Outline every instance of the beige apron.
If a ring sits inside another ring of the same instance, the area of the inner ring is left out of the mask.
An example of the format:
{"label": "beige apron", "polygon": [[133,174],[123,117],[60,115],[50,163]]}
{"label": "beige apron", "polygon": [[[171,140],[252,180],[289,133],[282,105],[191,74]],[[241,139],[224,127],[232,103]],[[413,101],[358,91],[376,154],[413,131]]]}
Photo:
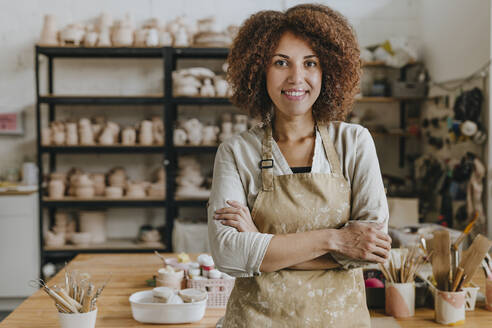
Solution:
{"label": "beige apron", "polygon": [[[305,271],[285,269],[270,273],[263,273],[259,276],[248,278],[237,278],[227,306],[224,327],[351,327],[357,328],[370,327],[370,318],[366,303],[362,269],[342,270],[313,270]],[[262,187],[253,206],[252,218],[261,233],[282,234],[316,230],[326,228],[338,228],[348,221],[350,213],[350,200],[351,190],[348,182],[343,176],[340,163],[326,126],[320,126],[319,130],[332,173],[301,173],[277,176],[273,176],[272,135],[271,127],[267,127],[262,147]]]}

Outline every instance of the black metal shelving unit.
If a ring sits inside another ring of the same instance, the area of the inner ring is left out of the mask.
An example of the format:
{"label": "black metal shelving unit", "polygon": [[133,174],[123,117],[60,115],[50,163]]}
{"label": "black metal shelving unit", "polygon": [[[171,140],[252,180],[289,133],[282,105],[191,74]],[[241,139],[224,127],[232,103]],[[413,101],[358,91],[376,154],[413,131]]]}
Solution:
{"label": "black metal shelving unit", "polygon": [[[151,252],[154,248],[145,246],[141,248],[131,247],[91,247],[87,248],[67,247],[67,249],[55,249],[44,246],[43,229],[43,217],[46,209],[51,219],[57,209],[62,209],[146,207],[165,208],[166,220],[166,232],[163,238],[168,247],[158,251],[172,251],[172,233],[174,222],[180,207],[206,207],[207,200],[196,199],[186,200],[174,200],[175,182],[178,157],[183,154],[216,153],[217,146],[182,147],[174,146],[173,141],[174,123],[179,115],[177,110],[180,105],[232,105],[228,99],[220,98],[199,98],[173,97],[172,86],[172,73],[176,68],[178,60],[192,58],[225,59],[230,51],[226,48],[174,48],[170,47],[156,48],[91,48],[69,47],[51,47],[35,46],[36,104],[37,134],[37,160],[41,177],[43,173],[56,171],[56,156],[67,154],[88,154],[92,153],[103,154],[163,154],[166,173],[166,200],[145,199],[139,200],[114,200],[102,199],[80,200],[53,200],[46,197],[42,184],[42,179],[39,179],[39,207],[41,266],[49,259],[59,259],[73,256],[79,253]],[[120,105],[124,106],[141,105],[161,105],[163,119],[165,126],[165,144],[161,146],[137,146],[133,147],[123,146],[41,146],[41,131],[42,105],[48,106],[48,119],[50,123],[56,119],[56,105],[78,106],[83,105]],[[54,88],[54,58],[157,58],[162,60],[164,84],[162,94],[134,96],[65,95],[56,95]],[[47,94],[40,94],[40,56],[47,57]],[[49,167],[45,169],[43,163],[43,155],[49,155]]]}
{"label": "black metal shelving unit", "polygon": [[[36,104],[37,134],[37,159],[41,178],[44,171],[43,164],[43,155],[49,155],[49,166],[46,172],[54,172],[56,168],[56,156],[67,154],[88,154],[92,153],[105,154],[163,154],[166,173],[166,200],[79,200],[75,201],[65,200],[50,200],[45,198],[41,179],[39,179],[39,207],[41,266],[49,259],[72,256],[78,253],[125,252],[150,252],[153,248],[89,248],[59,250],[45,249],[42,232],[44,210],[47,209],[51,219],[57,209],[77,208],[146,207],[165,207],[166,219],[166,231],[164,239],[168,247],[158,251],[172,251],[172,229],[180,207],[205,207],[208,200],[196,199],[175,199],[175,193],[178,156],[188,154],[214,154],[217,150],[217,146],[175,146],[173,142],[174,123],[178,117],[178,107],[185,105],[208,106],[206,105],[223,106],[232,105],[228,98],[173,97],[172,82],[172,72],[176,69],[178,61],[182,59],[225,59],[230,51],[226,48],[175,48],[171,47],[155,48],[92,48],[70,47],[51,47],[35,46]],[[163,119],[165,126],[165,143],[161,146],[45,146],[41,145],[41,105],[48,106],[48,118],[50,123],[56,119],[56,105],[69,105],[75,107],[82,105],[120,105],[124,106],[147,105],[161,105]],[[54,92],[54,58],[153,58],[162,60],[163,76],[164,81],[162,94],[134,96],[65,95],[58,95]],[[404,129],[406,125],[406,102],[418,101],[422,99],[401,99],[386,97],[357,99],[357,102],[394,102],[400,104],[400,128]],[[47,94],[40,94],[40,56],[47,57]],[[400,135],[399,164],[403,166],[405,150],[405,135]],[[400,71],[403,78],[405,74],[405,67]],[[385,66],[379,64],[367,66]]]}

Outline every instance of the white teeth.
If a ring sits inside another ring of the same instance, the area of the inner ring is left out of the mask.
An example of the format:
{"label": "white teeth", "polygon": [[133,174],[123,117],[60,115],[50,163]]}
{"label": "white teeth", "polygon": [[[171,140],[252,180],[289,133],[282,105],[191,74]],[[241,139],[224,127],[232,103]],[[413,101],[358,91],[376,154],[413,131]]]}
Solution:
{"label": "white teeth", "polygon": [[300,96],[305,94],[305,91],[297,92],[291,92],[285,91],[285,95],[286,94],[289,96]]}

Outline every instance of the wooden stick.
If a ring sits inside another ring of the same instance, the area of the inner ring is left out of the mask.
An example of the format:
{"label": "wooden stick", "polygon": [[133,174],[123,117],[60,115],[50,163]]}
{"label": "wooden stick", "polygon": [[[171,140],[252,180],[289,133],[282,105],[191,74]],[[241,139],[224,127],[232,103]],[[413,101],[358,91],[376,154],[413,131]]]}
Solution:
{"label": "wooden stick", "polygon": [[44,287],[43,289],[55,302],[61,305],[65,308],[69,310],[73,313],[79,313],[77,309],[71,304],[66,301],[54,291],[51,289],[47,287]]}
{"label": "wooden stick", "polygon": [[386,269],[382,263],[379,263],[379,264],[381,271],[385,277],[386,280],[389,281],[393,283],[393,280],[391,276],[386,270]]}
{"label": "wooden stick", "polygon": [[458,267],[456,271],[456,276],[455,274],[454,280],[453,282],[451,291],[454,292],[455,292],[458,286],[461,281],[463,276],[464,270],[462,267]]}
{"label": "wooden stick", "polygon": [[54,289],[61,297],[74,306],[75,306],[79,312],[82,307],[82,305],[78,302],[69,296],[63,288],[54,288]]}
{"label": "wooden stick", "polygon": [[400,253],[400,282],[403,283],[404,281],[404,261],[405,257],[404,257],[403,253]]}
{"label": "wooden stick", "polygon": [[392,276],[393,279],[392,279],[395,284],[397,281],[397,276],[396,271],[393,264],[393,260],[392,255],[389,261],[389,266],[390,272]]}
{"label": "wooden stick", "polygon": [[93,296],[94,286],[93,284],[89,284],[89,285],[82,302],[83,306],[82,307],[82,312],[85,313],[90,311],[92,298]]}
{"label": "wooden stick", "polygon": [[467,280],[467,276],[468,275],[464,274],[460,282],[457,287],[457,291],[459,291],[462,287],[465,284],[463,284],[465,280],[466,278]]}

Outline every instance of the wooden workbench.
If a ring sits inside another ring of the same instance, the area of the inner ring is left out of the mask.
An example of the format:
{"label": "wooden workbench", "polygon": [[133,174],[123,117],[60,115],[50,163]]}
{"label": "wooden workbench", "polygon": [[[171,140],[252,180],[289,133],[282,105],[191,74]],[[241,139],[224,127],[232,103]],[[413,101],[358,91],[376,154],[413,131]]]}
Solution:
{"label": "wooden workbench", "polygon": [[[97,302],[99,308],[96,327],[182,327],[214,327],[219,318],[224,315],[226,309],[207,309],[205,316],[200,322],[184,325],[148,325],[139,323],[132,318],[130,304],[128,299],[131,294],[141,290],[150,289],[146,284],[146,280],[153,276],[162,263],[155,255],[149,254],[80,254],[70,264],[70,269],[91,273],[92,279],[98,284],[102,283],[112,272],[112,278]],[[25,301],[0,324],[0,328],[14,327],[18,328],[27,327],[32,328],[55,327],[59,326],[57,314],[52,300],[42,291],[38,291]],[[415,317],[397,321],[404,328],[441,327],[433,321],[434,310],[425,308],[417,308]],[[475,311],[466,313],[466,323],[463,327],[492,327],[492,313],[483,309],[483,304],[479,305]],[[60,271],[48,284],[62,284],[64,271]],[[483,274],[479,273],[476,280],[483,293],[484,283]],[[383,310],[371,311],[371,315],[375,317],[384,317]]]}

